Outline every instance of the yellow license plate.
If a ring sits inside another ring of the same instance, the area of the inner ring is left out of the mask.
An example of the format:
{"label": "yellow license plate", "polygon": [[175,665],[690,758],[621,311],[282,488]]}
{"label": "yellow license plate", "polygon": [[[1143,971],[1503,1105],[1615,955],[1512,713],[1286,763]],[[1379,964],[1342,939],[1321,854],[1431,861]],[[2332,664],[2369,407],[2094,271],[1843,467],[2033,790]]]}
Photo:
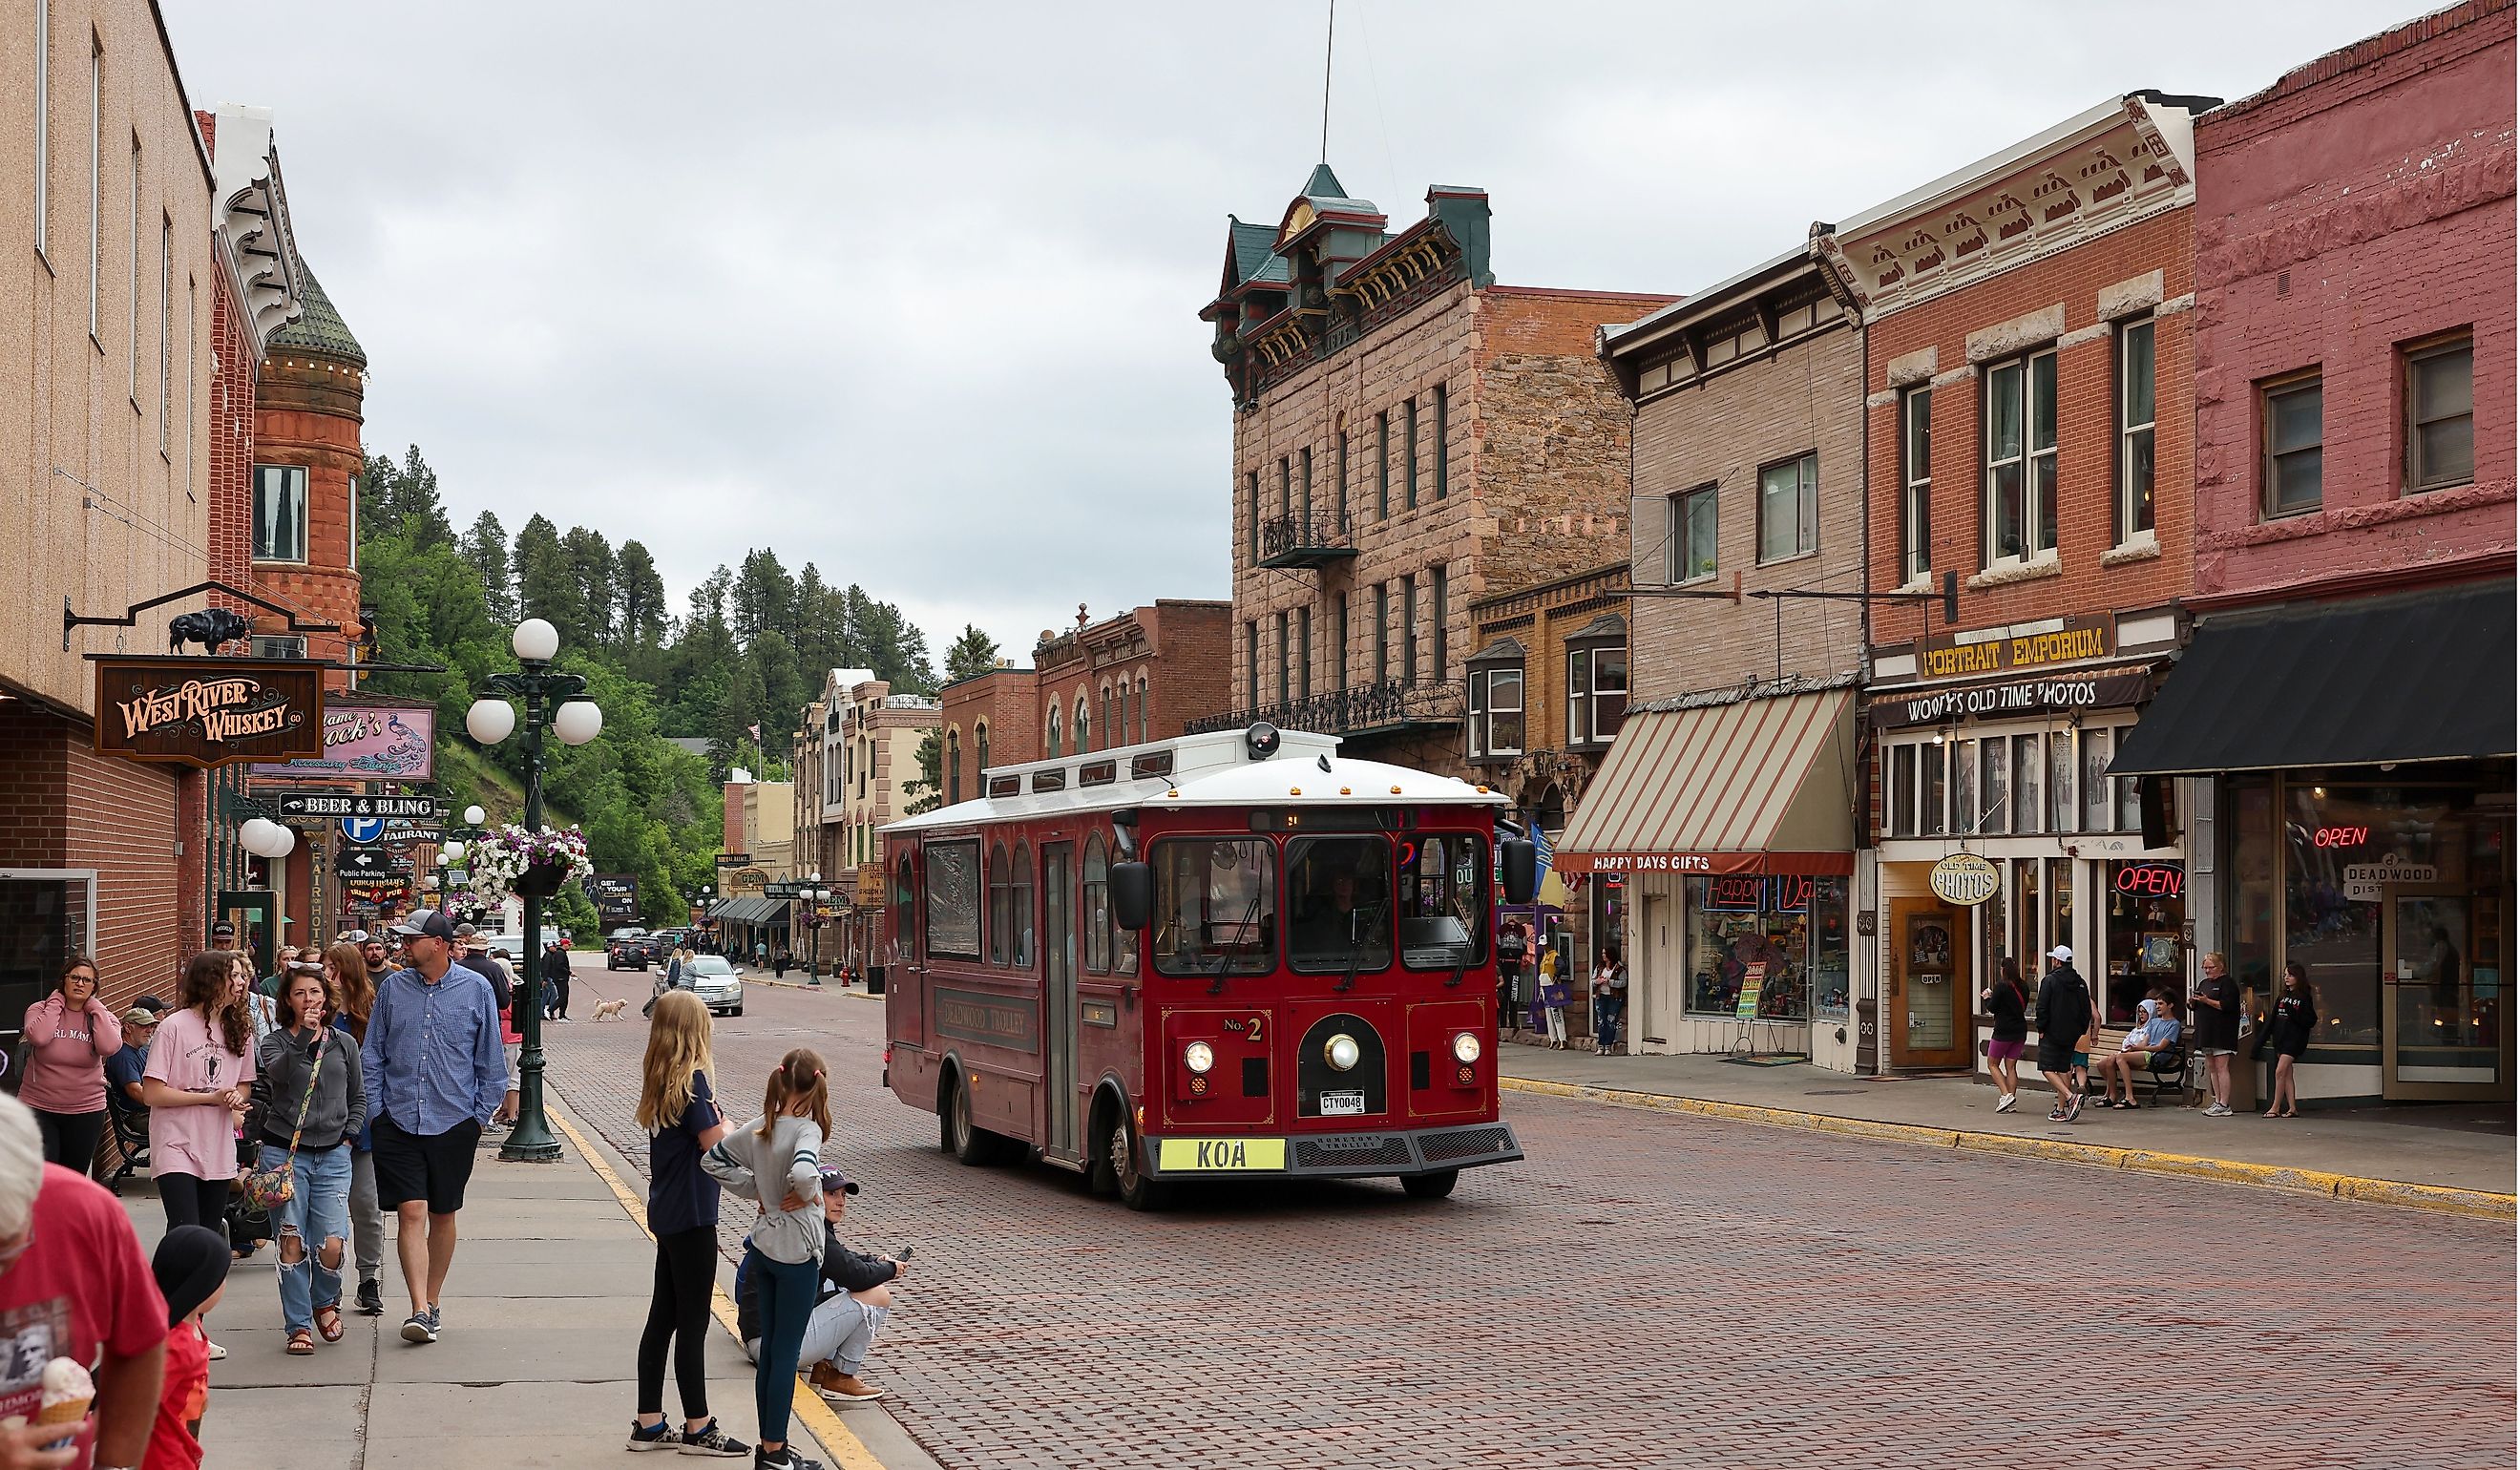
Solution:
{"label": "yellow license plate", "polygon": [[1282,1138],[1195,1138],[1166,1137],[1158,1140],[1158,1168],[1164,1172],[1240,1172],[1282,1171],[1285,1166],[1285,1140]]}

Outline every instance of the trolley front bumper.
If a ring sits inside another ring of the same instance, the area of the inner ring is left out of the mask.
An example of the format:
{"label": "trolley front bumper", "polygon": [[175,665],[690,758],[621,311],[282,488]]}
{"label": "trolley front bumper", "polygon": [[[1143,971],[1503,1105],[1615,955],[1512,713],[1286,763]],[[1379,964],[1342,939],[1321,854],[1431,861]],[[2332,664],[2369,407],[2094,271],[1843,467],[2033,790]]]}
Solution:
{"label": "trolley front bumper", "polygon": [[1146,1138],[1144,1166],[1150,1177],[1168,1180],[1271,1177],[1400,1177],[1437,1173],[1522,1159],[1523,1153],[1509,1126],[1501,1121],[1441,1129],[1297,1135],[1282,1136],[1174,1136]]}

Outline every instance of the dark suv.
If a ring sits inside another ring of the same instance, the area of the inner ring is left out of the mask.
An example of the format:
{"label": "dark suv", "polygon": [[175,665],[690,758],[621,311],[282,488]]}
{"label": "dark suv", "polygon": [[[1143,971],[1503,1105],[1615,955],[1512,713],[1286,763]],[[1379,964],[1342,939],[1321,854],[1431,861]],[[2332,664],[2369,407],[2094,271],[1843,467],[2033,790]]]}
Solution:
{"label": "dark suv", "polygon": [[608,972],[624,966],[645,971],[652,956],[652,948],[646,930],[634,927],[617,929],[608,936],[606,947],[606,964]]}

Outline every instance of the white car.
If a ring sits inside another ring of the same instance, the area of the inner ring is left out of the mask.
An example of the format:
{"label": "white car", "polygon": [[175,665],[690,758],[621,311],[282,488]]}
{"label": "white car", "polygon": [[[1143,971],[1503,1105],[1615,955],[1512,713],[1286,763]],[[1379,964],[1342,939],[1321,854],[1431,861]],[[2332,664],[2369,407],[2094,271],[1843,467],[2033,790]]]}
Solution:
{"label": "white car", "polygon": [[686,962],[684,982],[703,1002],[713,1014],[743,1015],[743,994],[742,972],[723,957],[704,955]]}

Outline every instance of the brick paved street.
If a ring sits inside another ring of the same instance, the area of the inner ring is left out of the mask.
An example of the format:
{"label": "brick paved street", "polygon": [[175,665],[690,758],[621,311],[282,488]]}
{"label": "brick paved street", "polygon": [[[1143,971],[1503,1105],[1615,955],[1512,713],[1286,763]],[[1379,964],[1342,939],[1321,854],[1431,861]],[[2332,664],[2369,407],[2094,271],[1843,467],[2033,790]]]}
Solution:
{"label": "brick paved street", "polygon": [[[779,1052],[810,1043],[832,1063],[838,1161],[868,1182],[853,1215],[862,1248],[917,1245],[917,1274],[869,1374],[895,1390],[892,1412],[943,1463],[960,1467],[1949,1465],[1999,1444],[2002,1457],[2179,1466],[2460,1467],[2513,1464],[2513,1237],[2504,1224],[1767,1129],[1548,1098],[1508,1096],[1528,1161],[1466,1175],[1450,1202],[1413,1205],[1389,1182],[1222,1190],[1166,1216],[1133,1216],[1054,1169],[966,1169],[935,1149],[935,1121],[877,1089],[882,1007],[861,998],[752,986],[746,1016],[717,1023],[719,1075],[740,1120]],[[552,1028],[553,1079],[569,1105],[643,1163],[632,1108],[645,1027],[632,1021]],[[581,964],[574,1010],[587,1017],[598,996],[645,997],[648,978]],[[2144,1298],[2169,1304],[2117,1321],[2101,1303]]]}

